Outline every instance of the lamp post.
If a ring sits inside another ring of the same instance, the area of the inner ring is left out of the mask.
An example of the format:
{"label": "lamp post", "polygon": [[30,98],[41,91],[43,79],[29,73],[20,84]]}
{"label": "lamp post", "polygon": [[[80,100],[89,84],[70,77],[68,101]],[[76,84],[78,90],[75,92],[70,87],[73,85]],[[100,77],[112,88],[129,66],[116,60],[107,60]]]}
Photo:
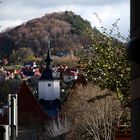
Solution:
{"label": "lamp post", "polygon": [[10,133],[10,140],[16,140],[17,134],[17,94],[9,94],[9,101],[10,105],[9,108],[9,119]]}

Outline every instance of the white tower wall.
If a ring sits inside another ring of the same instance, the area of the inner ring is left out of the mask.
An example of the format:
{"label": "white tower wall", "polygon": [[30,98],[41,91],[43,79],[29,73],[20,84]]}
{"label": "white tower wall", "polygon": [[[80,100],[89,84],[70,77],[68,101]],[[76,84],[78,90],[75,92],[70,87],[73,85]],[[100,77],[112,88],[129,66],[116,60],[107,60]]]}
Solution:
{"label": "white tower wall", "polygon": [[42,99],[47,100],[51,100],[60,99],[60,81],[59,80],[45,81],[47,80],[43,81],[44,80],[40,81],[39,80],[38,87],[38,92],[39,100]]}

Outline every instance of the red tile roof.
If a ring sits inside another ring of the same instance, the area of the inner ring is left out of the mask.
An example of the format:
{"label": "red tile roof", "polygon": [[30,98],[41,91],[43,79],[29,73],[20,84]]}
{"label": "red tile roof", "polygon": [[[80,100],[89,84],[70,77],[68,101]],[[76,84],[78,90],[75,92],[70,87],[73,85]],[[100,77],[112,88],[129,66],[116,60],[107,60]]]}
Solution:
{"label": "red tile roof", "polygon": [[43,112],[43,110],[38,102],[32,93],[29,87],[26,83],[27,82],[24,82],[21,88],[21,89],[18,94],[18,109],[19,115],[18,113],[19,117],[18,119],[20,124],[20,122],[22,123],[26,123],[23,121],[27,121],[28,119],[29,123],[31,121],[33,123],[37,123],[38,121],[41,122],[47,121],[48,117],[46,113]]}
{"label": "red tile roof", "polygon": [[[19,92],[18,93],[18,124],[21,125],[31,125],[43,122],[46,122],[48,119],[49,118],[45,112],[43,112],[43,110],[38,102],[32,93],[29,87],[26,83],[27,82],[23,82],[23,84]],[[0,124],[8,124],[8,119],[7,114],[9,113],[7,113],[1,118],[0,119]]]}
{"label": "red tile roof", "polygon": [[74,72],[64,72],[63,75],[66,76],[78,76],[78,74]]}

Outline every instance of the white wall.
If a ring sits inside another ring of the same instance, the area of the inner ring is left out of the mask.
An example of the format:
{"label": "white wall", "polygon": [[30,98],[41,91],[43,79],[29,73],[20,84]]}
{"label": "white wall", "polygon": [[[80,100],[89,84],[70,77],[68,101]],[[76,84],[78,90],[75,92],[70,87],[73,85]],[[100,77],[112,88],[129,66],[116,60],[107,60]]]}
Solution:
{"label": "white wall", "polygon": [[[55,98],[60,99],[60,81],[59,80],[55,80],[53,81],[39,81],[38,86],[38,91],[39,101],[40,99],[49,100],[53,100],[57,99]],[[48,86],[49,83],[51,86]]]}
{"label": "white wall", "polygon": [[70,76],[64,75],[63,78],[64,82],[66,82],[67,83],[72,81],[73,80],[77,80],[78,76]]}

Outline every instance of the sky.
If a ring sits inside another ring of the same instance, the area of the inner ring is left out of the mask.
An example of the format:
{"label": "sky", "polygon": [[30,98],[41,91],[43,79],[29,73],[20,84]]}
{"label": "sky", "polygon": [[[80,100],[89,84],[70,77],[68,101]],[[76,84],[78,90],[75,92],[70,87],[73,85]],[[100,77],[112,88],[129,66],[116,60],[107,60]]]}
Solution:
{"label": "sky", "polygon": [[[130,29],[130,0],[59,0],[8,0],[0,0],[0,11],[0,31],[2,31],[10,27],[11,28],[26,22],[31,19],[41,17],[47,13],[50,13],[62,11],[71,11],[75,12],[75,14],[81,15],[81,17],[91,22],[92,27],[95,27],[100,30],[101,28],[99,27],[103,26],[109,30],[110,29],[111,29],[113,23],[119,18],[121,19],[118,23],[121,35],[125,37],[128,37]],[[100,24],[98,19],[95,15],[96,12],[103,23]]]}

